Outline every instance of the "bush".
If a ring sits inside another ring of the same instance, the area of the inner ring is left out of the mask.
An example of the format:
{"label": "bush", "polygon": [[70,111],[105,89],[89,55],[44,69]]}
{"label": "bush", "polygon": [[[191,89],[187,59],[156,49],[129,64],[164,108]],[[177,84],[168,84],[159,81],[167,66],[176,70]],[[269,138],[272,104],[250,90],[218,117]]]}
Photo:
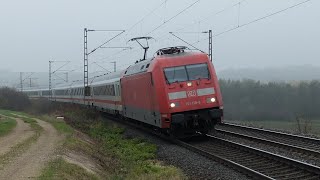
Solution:
{"label": "bush", "polygon": [[31,104],[30,100],[29,100],[28,96],[11,88],[5,87],[4,88],[0,88],[0,107],[1,109],[5,109],[19,111],[24,110],[30,106]]}

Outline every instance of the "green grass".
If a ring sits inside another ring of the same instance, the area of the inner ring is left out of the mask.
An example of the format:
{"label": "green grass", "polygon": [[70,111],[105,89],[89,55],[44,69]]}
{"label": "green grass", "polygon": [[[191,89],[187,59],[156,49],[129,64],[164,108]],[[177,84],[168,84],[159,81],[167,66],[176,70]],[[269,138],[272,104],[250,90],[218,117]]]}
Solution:
{"label": "green grass", "polygon": [[16,111],[4,110],[0,109],[0,114],[2,114],[6,116],[13,117],[15,117],[10,113],[14,113]]}
{"label": "green grass", "polygon": [[5,117],[2,117],[0,120],[0,137],[5,135],[12,131],[15,126],[16,126],[17,122],[13,119]]}
{"label": "green grass", "polygon": [[43,130],[43,128],[39,125],[38,124],[36,120],[35,121],[34,117],[23,112],[12,111],[8,110],[0,110],[0,114],[3,114],[12,118],[19,118],[25,122],[25,123],[29,123],[32,129],[35,130],[36,134],[38,134],[39,137],[40,135],[40,134]]}
{"label": "green grass", "polygon": [[91,127],[89,135],[101,141],[101,145],[106,154],[110,154],[114,156],[119,159],[119,165],[123,171],[119,174],[117,174],[113,177],[128,179],[183,179],[184,177],[181,171],[176,168],[172,166],[165,166],[160,164],[155,160],[157,148],[156,145],[150,143],[142,139],[135,138],[129,139],[123,137],[124,129],[119,128],[113,125],[109,125],[105,123],[97,123]]}
{"label": "green grass", "polygon": [[67,162],[62,158],[58,158],[53,161],[52,161],[46,166],[41,175],[38,179],[41,180],[49,180],[53,179],[60,180],[58,179],[78,180],[95,180],[99,178],[94,175],[94,174],[88,172],[82,168],[76,165]]}
{"label": "green grass", "polygon": [[64,120],[57,119],[51,116],[45,115],[41,117],[41,120],[43,120],[47,122],[48,122],[53,125],[56,130],[61,133],[68,134],[68,135],[72,134],[74,130],[73,129],[72,127],[67,124],[66,124]]}

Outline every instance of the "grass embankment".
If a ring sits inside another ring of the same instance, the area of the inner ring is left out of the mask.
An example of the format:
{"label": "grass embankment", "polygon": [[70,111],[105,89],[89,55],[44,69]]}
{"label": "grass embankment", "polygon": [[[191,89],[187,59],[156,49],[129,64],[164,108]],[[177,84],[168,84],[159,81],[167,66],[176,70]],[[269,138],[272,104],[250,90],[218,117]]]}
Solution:
{"label": "grass embankment", "polygon": [[14,126],[15,127],[17,123],[14,119],[6,117],[1,117],[0,115],[0,137],[6,135],[13,130]]}
{"label": "grass embankment", "polygon": [[[51,120],[54,126],[69,135],[65,142],[64,147],[67,153],[74,152],[89,157],[98,165],[94,168],[95,175],[88,173],[78,166],[68,163],[62,158],[57,159],[49,164],[44,170],[40,179],[52,179],[52,177],[63,179],[185,179],[185,178],[181,171],[172,166],[165,166],[155,159],[157,149],[156,145],[150,143],[142,139],[136,138],[129,138],[124,137],[125,130],[109,122],[102,122],[102,120],[98,114],[92,111],[73,107],[73,109],[64,109],[66,121],[72,126],[83,132],[75,131],[69,131],[69,126],[65,124],[61,120],[59,124],[55,120]],[[50,119],[49,117],[44,119]]]}
{"label": "grass embankment", "polygon": [[136,138],[128,139],[123,137],[124,129],[106,123],[97,123],[91,126],[90,131],[90,136],[100,141],[102,147],[102,151],[106,154],[109,154],[115,157],[119,160],[117,166],[119,172],[115,172],[114,177],[120,178],[139,179],[181,179],[182,175],[180,171],[173,167],[169,166],[163,166],[158,162],[154,160],[156,153],[157,148],[155,145],[148,142],[142,139]]}
{"label": "grass embankment", "polygon": [[57,158],[49,163],[42,172],[41,176],[37,179],[41,180],[58,179],[78,180],[82,180],[93,179],[91,180],[99,179],[96,176],[87,172],[82,168],[74,164],[69,163],[67,162],[62,158]]}
{"label": "grass embankment", "polygon": [[2,155],[0,155],[0,168],[1,168],[11,160],[17,156],[22,153],[30,147],[32,143],[36,142],[40,135],[43,130],[43,129],[39,124],[38,126],[37,121],[29,117],[25,116],[20,116],[21,114],[17,112],[5,110],[0,110],[0,114],[6,115],[9,118],[13,119],[17,118],[21,119],[26,123],[30,124],[30,126],[34,134],[22,142],[19,143],[13,147],[6,153]]}

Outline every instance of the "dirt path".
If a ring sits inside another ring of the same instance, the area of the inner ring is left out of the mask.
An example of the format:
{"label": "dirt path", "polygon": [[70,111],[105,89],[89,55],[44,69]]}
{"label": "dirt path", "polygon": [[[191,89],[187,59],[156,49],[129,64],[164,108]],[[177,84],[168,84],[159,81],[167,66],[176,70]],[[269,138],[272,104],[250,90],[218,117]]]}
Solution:
{"label": "dirt path", "polygon": [[0,155],[2,155],[8,152],[11,148],[15,146],[19,143],[22,142],[33,135],[33,132],[30,127],[29,124],[25,123],[20,119],[16,118],[17,125],[16,126],[8,135],[1,137],[0,138]]}
{"label": "dirt path", "polygon": [[12,180],[21,179],[26,179],[35,178],[39,176],[41,172],[41,170],[48,161],[52,159],[55,151],[59,144],[60,140],[64,137],[58,134],[58,133],[52,125],[46,122],[37,119],[38,124],[43,128],[43,132],[41,134],[38,140],[33,144],[31,146],[28,150],[19,156],[14,159],[1,170],[0,171],[0,179],[14,179]]}

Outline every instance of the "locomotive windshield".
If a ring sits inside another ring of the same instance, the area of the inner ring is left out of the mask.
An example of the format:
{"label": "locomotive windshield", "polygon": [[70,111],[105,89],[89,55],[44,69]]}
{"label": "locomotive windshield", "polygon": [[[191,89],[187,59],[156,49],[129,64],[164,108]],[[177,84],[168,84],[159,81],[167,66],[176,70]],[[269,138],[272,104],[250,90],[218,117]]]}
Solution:
{"label": "locomotive windshield", "polygon": [[166,68],[164,70],[165,76],[167,83],[170,83],[187,81],[199,79],[210,79],[209,71],[208,68],[207,64],[194,64],[192,65],[181,66]]}

